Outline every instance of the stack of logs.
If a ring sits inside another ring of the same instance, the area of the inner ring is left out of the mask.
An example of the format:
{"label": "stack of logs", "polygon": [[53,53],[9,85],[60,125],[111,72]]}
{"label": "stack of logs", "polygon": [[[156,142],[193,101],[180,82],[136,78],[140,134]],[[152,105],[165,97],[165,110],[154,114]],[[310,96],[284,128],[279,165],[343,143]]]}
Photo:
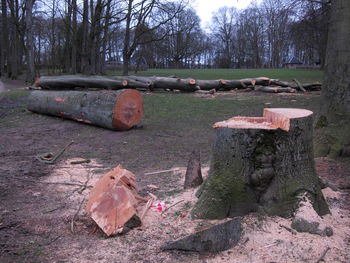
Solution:
{"label": "stack of logs", "polygon": [[68,76],[46,77],[38,78],[35,83],[34,88],[61,90],[82,89],[109,89],[113,90],[126,89],[136,89],[146,91],[160,90],[203,93],[214,93],[217,91],[226,91],[240,89],[244,89],[248,91],[253,90],[271,93],[279,93],[281,92],[294,93],[301,90],[302,92],[320,90],[321,88],[321,83],[306,83],[302,84],[294,78],[293,82],[287,82],[265,77],[251,78],[236,80],[226,80],[222,79],[216,80],[199,80],[190,78],[184,79],[173,77],[165,77],[153,76],[149,77],[143,76],[125,76],[115,77],[93,76],[88,76],[66,75]]}

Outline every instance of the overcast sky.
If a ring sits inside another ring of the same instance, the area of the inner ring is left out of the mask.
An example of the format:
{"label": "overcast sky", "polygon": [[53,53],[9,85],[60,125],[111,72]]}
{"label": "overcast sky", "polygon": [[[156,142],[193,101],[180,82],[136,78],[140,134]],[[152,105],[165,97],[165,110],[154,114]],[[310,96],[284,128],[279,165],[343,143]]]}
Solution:
{"label": "overcast sky", "polygon": [[201,24],[203,28],[211,21],[212,13],[212,12],[216,11],[221,7],[226,6],[230,6],[228,7],[234,6],[238,8],[246,8],[252,0],[193,0],[192,2],[191,0],[191,5],[196,11],[198,15],[201,19]]}

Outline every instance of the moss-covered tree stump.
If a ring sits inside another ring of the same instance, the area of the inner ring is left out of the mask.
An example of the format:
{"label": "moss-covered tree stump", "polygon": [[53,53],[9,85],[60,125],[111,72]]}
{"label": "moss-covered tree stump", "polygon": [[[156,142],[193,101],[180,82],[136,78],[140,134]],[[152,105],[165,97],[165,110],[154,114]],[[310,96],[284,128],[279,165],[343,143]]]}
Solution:
{"label": "moss-covered tree stump", "polygon": [[321,215],[329,213],[328,206],[323,197],[319,184],[319,179],[314,168],[312,133],[312,112],[308,110],[276,108],[274,109],[265,109],[262,117],[235,117],[223,122],[219,122],[214,125],[215,131],[212,160],[208,177],[197,194],[198,200],[192,212],[192,218],[219,219],[247,214],[251,212],[263,211],[270,215],[277,215],[285,217],[290,217],[297,207],[301,196],[306,194],[311,201],[316,212]]}

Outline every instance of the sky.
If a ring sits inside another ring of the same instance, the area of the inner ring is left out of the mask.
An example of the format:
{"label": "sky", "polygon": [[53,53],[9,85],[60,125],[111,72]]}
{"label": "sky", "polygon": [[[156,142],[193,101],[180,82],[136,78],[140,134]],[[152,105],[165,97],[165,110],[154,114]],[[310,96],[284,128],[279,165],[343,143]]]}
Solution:
{"label": "sky", "polygon": [[193,0],[192,2],[191,0],[191,5],[196,11],[198,15],[201,19],[201,24],[202,28],[205,28],[207,24],[211,22],[212,12],[216,11],[221,7],[226,6],[231,7],[233,6],[237,8],[245,8],[249,5],[252,0]]}

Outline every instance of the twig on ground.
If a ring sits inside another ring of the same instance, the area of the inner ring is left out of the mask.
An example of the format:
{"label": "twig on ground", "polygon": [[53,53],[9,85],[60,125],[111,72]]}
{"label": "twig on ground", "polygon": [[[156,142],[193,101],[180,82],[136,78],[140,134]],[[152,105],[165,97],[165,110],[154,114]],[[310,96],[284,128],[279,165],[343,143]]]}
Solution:
{"label": "twig on ground", "polygon": [[295,230],[281,224],[279,224],[279,226],[285,229],[295,235],[296,234],[298,233],[295,231]]}
{"label": "twig on ground", "polygon": [[76,212],[73,216],[71,222],[71,229],[70,229],[73,234],[74,234],[74,223],[75,223],[74,221],[76,217],[80,211],[83,204],[85,200],[85,197],[84,197],[81,202],[79,206],[77,211]]}
{"label": "twig on ground", "polygon": [[37,155],[36,158],[39,161],[43,163],[49,164],[53,164],[63,153],[74,141],[71,141],[55,155],[54,155],[51,153],[46,153]]}
{"label": "twig on ground", "polygon": [[83,160],[75,161],[71,161],[70,164],[74,165],[78,164],[89,163],[92,161],[89,159],[85,159]]}
{"label": "twig on ground", "polygon": [[87,178],[85,182],[83,187],[78,191],[81,195],[82,193],[82,192],[86,189],[88,185],[87,185],[91,178],[91,169],[89,169],[87,176]]}
{"label": "twig on ground", "polygon": [[165,213],[167,211],[171,208],[184,201],[186,200],[183,199],[179,201],[168,207],[163,210],[161,214]]}
{"label": "twig on ground", "polygon": [[158,171],[153,172],[145,173],[145,175],[152,175],[159,174],[163,173],[170,172],[178,171],[180,169],[178,168],[173,168],[175,169],[171,169]]}
{"label": "twig on ground", "polygon": [[318,263],[325,260],[324,259],[324,258],[328,251],[329,249],[330,251],[330,247],[327,247],[321,255],[320,258],[315,262]]}
{"label": "twig on ground", "polygon": [[152,204],[154,200],[152,197],[151,200],[150,198],[145,206],[144,210],[141,215],[140,218],[141,222],[142,221],[145,215],[149,209]]}
{"label": "twig on ground", "polygon": [[4,225],[0,225],[0,230],[1,230],[13,227],[17,225],[19,223],[9,223],[11,224]]}
{"label": "twig on ground", "polygon": [[[86,186],[83,184],[72,183],[66,182],[45,182],[37,180],[30,179],[17,177],[15,176],[11,176],[4,174],[1,176],[7,176],[7,177],[22,181],[35,183],[46,184],[60,185],[75,186],[84,187]],[[93,186],[88,185],[86,187],[91,188]]]}

